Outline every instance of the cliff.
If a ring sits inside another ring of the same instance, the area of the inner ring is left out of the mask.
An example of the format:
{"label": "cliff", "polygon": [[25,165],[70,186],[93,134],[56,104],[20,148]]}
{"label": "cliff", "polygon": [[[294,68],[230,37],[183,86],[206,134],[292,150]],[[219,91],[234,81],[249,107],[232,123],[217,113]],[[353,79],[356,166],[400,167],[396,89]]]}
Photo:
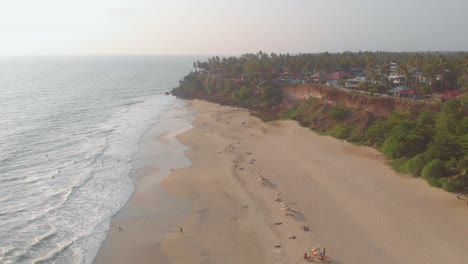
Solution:
{"label": "cliff", "polygon": [[402,99],[393,97],[381,96],[373,96],[362,94],[355,92],[349,92],[322,85],[291,85],[283,88],[283,107],[287,108],[294,105],[299,101],[311,98],[316,98],[326,103],[333,105],[339,105],[357,111],[362,111],[367,112],[373,116],[378,118],[383,117],[388,117],[393,111],[404,112],[409,112],[415,115],[421,112],[426,111],[433,112],[440,111],[441,107],[441,103],[434,101],[417,101],[409,99]]}

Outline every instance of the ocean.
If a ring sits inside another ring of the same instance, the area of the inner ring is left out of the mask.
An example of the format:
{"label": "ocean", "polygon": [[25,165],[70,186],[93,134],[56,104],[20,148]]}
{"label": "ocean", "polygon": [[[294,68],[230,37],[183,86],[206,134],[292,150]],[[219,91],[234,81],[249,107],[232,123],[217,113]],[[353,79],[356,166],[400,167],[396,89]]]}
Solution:
{"label": "ocean", "polygon": [[122,56],[118,57],[4,57],[0,59],[0,263],[92,263],[108,231],[111,218],[120,210],[133,192],[133,175],[152,162],[150,158],[145,164],[145,156],[156,153],[160,161],[164,159],[164,150],[151,150],[141,154],[141,142],[150,130],[156,137],[158,133],[171,133],[190,123],[190,115],[183,109],[186,102],[164,94],[177,85],[179,80],[192,69],[192,62],[203,58],[170,56]]}

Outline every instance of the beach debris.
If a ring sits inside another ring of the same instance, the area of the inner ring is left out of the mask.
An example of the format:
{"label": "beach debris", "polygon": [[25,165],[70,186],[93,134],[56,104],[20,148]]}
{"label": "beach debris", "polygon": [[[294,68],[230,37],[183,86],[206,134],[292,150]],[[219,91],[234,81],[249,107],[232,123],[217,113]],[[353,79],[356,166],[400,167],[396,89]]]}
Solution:
{"label": "beach debris", "polygon": [[171,168],[170,171],[172,172],[176,169],[173,168]]}
{"label": "beach debris", "polygon": [[273,247],[277,248],[281,248],[281,245],[276,245]]}
{"label": "beach debris", "polygon": [[180,228],[180,234],[184,233],[183,232],[183,230],[181,226]]}
{"label": "beach debris", "polygon": [[305,225],[303,225],[302,224],[301,229],[306,232],[309,231],[310,231],[310,227]]}
{"label": "beach debris", "polygon": [[216,153],[220,154],[223,152],[219,151]]}
{"label": "beach debris", "polygon": [[296,236],[294,235],[292,236],[290,236],[289,239],[296,239]]}
{"label": "beach debris", "polygon": [[123,230],[120,226],[118,228],[119,232]]}
{"label": "beach debris", "polygon": [[280,196],[280,193],[278,192],[274,194],[276,195],[274,196]]}
{"label": "beach debris", "polygon": [[275,225],[282,225],[282,222],[275,222]]}
{"label": "beach debris", "polygon": [[243,208],[248,208],[248,205],[244,205],[244,206],[241,207]]}
{"label": "beach debris", "polygon": [[294,217],[295,215],[291,213],[287,213],[284,215],[289,216],[290,216]]}
{"label": "beach debris", "polygon": [[239,167],[239,171],[240,169],[241,171],[245,169],[243,167]]}
{"label": "beach debris", "polygon": [[463,199],[463,194],[462,193],[458,193],[456,196],[458,200],[459,199],[463,200],[464,198]]}
{"label": "beach debris", "polygon": [[252,155],[252,153],[250,152],[245,153],[248,155]]}

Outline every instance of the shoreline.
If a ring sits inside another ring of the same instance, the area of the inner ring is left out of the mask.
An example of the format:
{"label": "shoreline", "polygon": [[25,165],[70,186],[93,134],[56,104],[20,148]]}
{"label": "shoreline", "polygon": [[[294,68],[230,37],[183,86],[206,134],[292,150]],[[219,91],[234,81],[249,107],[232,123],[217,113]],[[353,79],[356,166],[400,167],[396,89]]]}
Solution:
{"label": "shoreline", "polygon": [[[192,128],[191,123],[191,113],[187,113],[186,104],[181,108],[177,108],[166,113],[166,118],[152,126],[140,141],[140,148],[133,158],[134,171],[140,171],[132,176],[134,190],[130,197],[123,207],[112,217],[107,235],[101,245],[93,263],[153,263],[154,259],[162,263],[166,263],[165,257],[159,250],[159,240],[171,222],[189,214],[189,204],[171,196],[161,188],[160,183],[173,169],[189,166],[191,162],[185,158],[183,154],[187,147],[183,145],[176,139],[176,135]],[[150,221],[156,217],[159,221]],[[178,123],[181,118],[186,121]],[[152,233],[148,237],[148,231]]]}
{"label": "shoreline", "polygon": [[[163,234],[157,234],[158,240],[147,241],[147,236],[154,236],[151,226],[162,220],[155,215],[139,226],[142,232],[133,237],[146,251],[138,249],[131,241],[119,241],[126,250],[125,254],[114,248],[109,254],[139,256],[129,262],[148,263],[282,263],[303,263],[302,255],[313,247],[327,248],[327,254],[334,263],[459,263],[468,258],[468,231],[463,228],[468,219],[465,202],[459,201],[452,194],[430,187],[422,180],[399,174],[389,167],[380,153],[369,147],[356,146],[327,136],[320,136],[292,121],[277,121],[266,123],[250,115],[247,110],[217,105],[195,99],[189,108],[196,111],[191,129],[175,136],[181,143],[189,148],[184,155],[191,160],[191,165],[174,171],[162,180],[159,189],[188,207],[184,213],[174,217]],[[276,197],[289,204],[293,216],[285,215]],[[265,186],[258,183],[257,173],[267,180]],[[305,225],[311,228],[306,232],[300,228]],[[141,195],[156,195],[150,191]],[[153,203],[147,206],[158,207]],[[179,227],[184,229],[180,235]]]}

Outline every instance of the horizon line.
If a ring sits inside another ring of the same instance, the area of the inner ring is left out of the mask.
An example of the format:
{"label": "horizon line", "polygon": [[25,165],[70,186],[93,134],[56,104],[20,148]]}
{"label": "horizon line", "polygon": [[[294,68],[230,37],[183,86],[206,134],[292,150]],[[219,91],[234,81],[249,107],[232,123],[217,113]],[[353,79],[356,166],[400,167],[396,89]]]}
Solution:
{"label": "horizon line", "polygon": [[150,56],[159,56],[174,57],[193,56],[191,57],[200,56],[225,56],[232,57],[241,56],[245,54],[255,54],[259,52],[262,52],[266,54],[288,54],[292,55],[307,54],[321,54],[325,53],[336,54],[351,52],[349,53],[376,53],[380,52],[385,53],[468,53],[468,50],[428,50],[400,51],[378,50],[365,50],[353,51],[349,50],[337,51],[304,52],[267,52],[260,50],[255,52],[245,52],[234,54],[208,53],[183,53],[177,54],[173,53],[169,54],[147,53],[126,53],[104,54],[91,54],[93,53],[85,54],[0,54],[0,57],[128,57],[133,56],[137,57]]}

